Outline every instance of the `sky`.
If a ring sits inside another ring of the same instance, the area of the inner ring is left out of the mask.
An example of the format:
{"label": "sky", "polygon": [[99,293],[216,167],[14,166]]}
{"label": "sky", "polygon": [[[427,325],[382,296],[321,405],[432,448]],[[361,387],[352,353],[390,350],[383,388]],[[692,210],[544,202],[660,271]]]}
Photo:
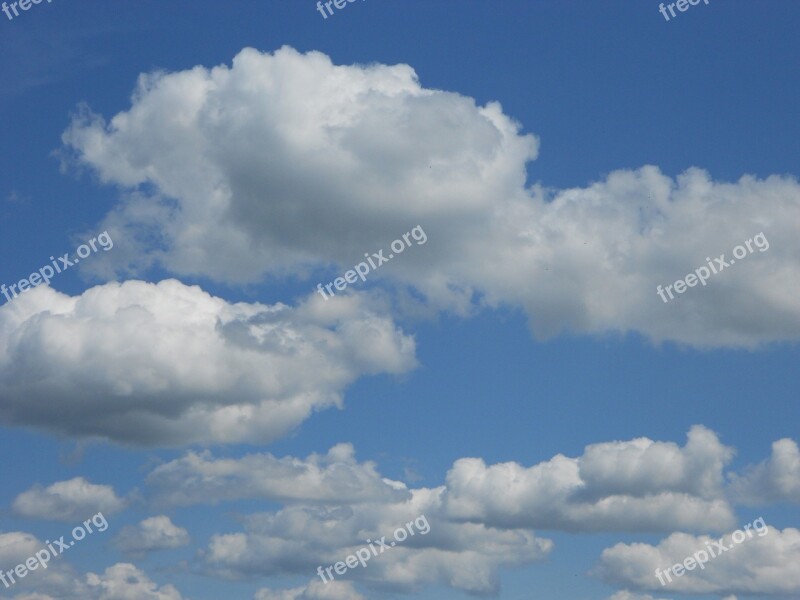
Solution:
{"label": "sky", "polygon": [[800,458],[797,399],[800,328],[800,89],[798,75],[800,5],[789,1],[699,0],[697,4],[656,2],[365,0],[318,6],[312,0],[207,2],[48,0],[0,13],[0,508],[0,600],[454,600],[477,597],[522,600],[800,599]]}

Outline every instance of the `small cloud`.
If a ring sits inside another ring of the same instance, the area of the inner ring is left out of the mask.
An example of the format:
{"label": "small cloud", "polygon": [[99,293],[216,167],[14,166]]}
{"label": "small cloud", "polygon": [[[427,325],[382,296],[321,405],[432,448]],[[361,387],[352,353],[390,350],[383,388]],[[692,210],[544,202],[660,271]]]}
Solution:
{"label": "small cloud", "polygon": [[68,522],[85,519],[95,513],[102,512],[107,515],[118,512],[125,507],[125,501],[117,496],[112,486],[92,484],[83,477],[77,477],[70,480],[55,483],[46,488],[36,485],[17,496],[12,505],[15,514],[27,518]]}
{"label": "small cloud", "polygon": [[638,594],[630,592],[626,590],[622,590],[612,595],[608,600],[664,600],[662,599],[656,599],[652,596],[647,594]]}
{"label": "small cloud", "polygon": [[404,480],[410,483],[418,482],[424,479],[414,468],[410,467],[404,467]]}
{"label": "small cloud", "polygon": [[143,520],[137,525],[124,527],[113,540],[113,544],[121,551],[128,554],[142,555],[152,551],[176,548],[190,544],[190,537],[186,529],[176,526],[166,515],[160,515]]}
{"label": "small cloud", "polygon": [[30,204],[30,198],[21,194],[15,190],[12,190],[5,199],[8,204],[22,205],[26,205]]}

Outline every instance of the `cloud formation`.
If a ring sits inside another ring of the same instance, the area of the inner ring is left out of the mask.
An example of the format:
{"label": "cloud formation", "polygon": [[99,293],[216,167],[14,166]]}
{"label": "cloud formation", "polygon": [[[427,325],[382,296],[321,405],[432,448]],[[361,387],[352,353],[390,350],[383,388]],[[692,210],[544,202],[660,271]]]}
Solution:
{"label": "cloud formation", "polygon": [[[303,461],[255,454],[235,460],[217,460],[192,454],[157,468],[147,481],[156,488],[156,497],[186,504],[195,490],[209,502],[252,496],[286,504],[276,512],[252,514],[242,519],[243,531],[214,535],[203,555],[204,571],[235,579],[259,576],[308,574],[339,561],[359,548],[424,513],[430,522],[430,533],[405,542],[369,563],[369,568],[349,571],[347,577],[375,589],[414,590],[426,585],[444,585],[475,594],[493,594],[499,589],[499,570],[540,560],[551,552],[553,544],[532,529],[584,533],[601,531],[654,532],[728,530],[735,522],[732,508],[726,500],[724,469],[734,454],[710,429],[696,425],[689,430],[685,446],[641,438],[588,445],[580,458],[558,456],[528,468],[512,463],[489,465],[475,458],[457,460],[447,475],[445,485],[433,488],[408,488],[400,483],[382,479],[372,463],[358,464],[349,445],[336,446],[324,458],[313,456]],[[297,478],[303,483],[296,494],[286,494],[287,484]],[[300,588],[279,593],[300,595]],[[182,480],[191,482],[186,490],[180,489]],[[242,492],[230,493],[227,489],[241,486]],[[397,493],[375,494],[385,488]],[[634,590],[632,581],[619,581]],[[339,478],[348,484],[343,487],[336,483]],[[335,500],[338,493],[349,501]]]}
{"label": "cloud formation", "polygon": [[414,489],[411,498],[405,502],[325,506],[291,505],[276,512],[250,515],[244,519],[244,531],[213,536],[204,554],[205,572],[234,579],[283,574],[313,575],[319,567],[332,565],[367,545],[367,540],[378,540],[385,536],[388,544],[394,531],[424,514],[430,526],[428,534],[411,536],[389,551],[373,557],[366,568],[353,569],[347,573],[348,580],[361,581],[373,588],[409,592],[426,585],[445,585],[474,594],[494,594],[499,590],[499,570],[543,560],[552,549],[553,543],[524,530],[500,530],[473,523],[449,522],[442,510],[439,489]]}
{"label": "cloud formation", "polygon": [[786,438],[773,442],[771,456],[760,464],[747,468],[741,476],[732,475],[731,488],[733,494],[738,501],[750,505],[756,505],[780,502],[786,502],[800,504],[800,449],[795,441]]}
{"label": "cloud formation", "polygon": [[304,460],[292,457],[277,458],[269,454],[251,454],[235,459],[214,459],[209,451],[201,453],[190,452],[180,458],[157,467],[147,477],[146,482],[154,494],[156,503],[169,505],[214,504],[219,502],[247,498],[254,498],[286,502],[346,502],[399,500],[408,497],[405,485],[381,477],[373,462],[357,462],[352,444],[337,444],[324,455],[313,454]]}
{"label": "cloud formation", "polygon": [[[540,183],[526,188],[526,164],[537,157],[539,143],[493,101],[483,106],[457,93],[424,88],[409,65],[338,66],[321,52],[300,53],[287,46],[271,54],[244,48],[229,65],[141,76],[130,107],[108,121],[84,109],[63,134],[64,146],[77,164],[91,168],[103,182],[121,186],[125,195],[103,222],[117,244],[115,251],[93,262],[112,261],[107,272],[137,273],[157,263],[179,275],[205,275],[221,281],[249,282],[269,276],[307,279],[315,269],[351,267],[368,250],[383,247],[411,225],[422,224],[429,238],[424,251],[402,257],[373,278],[415,288],[432,308],[468,312],[478,306],[512,305],[526,310],[536,336],[550,336],[565,330],[580,333],[637,332],[656,342],[669,340],[701,347],[728,346],[750,347],[773,341],[800,339],[800,307],[795,300],[800,268],[795,258],[800,252],[800,185],[793,177],[774,175],[762,180],[745,174],[735,183],[714,181],[706,171],[694,167],[672,179],[653,166],[616,171],[587,186],[555,191]],[[762,232],[771,245],[664,305],[655,287],[672,283],[698,267]]]}
{"label": "cloud formation", "polygon": [[624,590],[616,593],[610,596],[608,600],[656,600],[653,596],[646,594],[637,594]]}
{"label": "cloud formation", "polygon": [[107,516],[120,511],[125,507],[125,501],[117,496],[112,486],[93,484],[82,477],[77,477],[70,480],[57,482],[45,488],[37,485],[17,496],[13,502],[12,509],[17,515],[28,518],[69,522],[84,520],[99,512]]}
{"label": "cloud formation", "polygon": [[734,524],[733,510],[724,499],[722,470],[732,456],[732,450],[721,444],[713,432],[701,426],[695,426],[688,433],[686,445],[682,448],[672,442],[655,442],[646,438],[589,445],[581,457],[573,458],[558,455],[548,461],[527,468],[513,462],[488,466],[479,458],[458,459],[447,475],[446,506],[451,517],[505,527],[532,527],[550,530],[583,531],[628,531],[721,530]]}
{"label": "cloud formation", "polygon": [[[24,578],[19,578],[12,588],[6,589],[4,585],[0,593],[13,594],[0,596],[4,599],[15,600],[183,600],[183,597],[173,585],[159,586],[144,572],[130,563],[117,563],[107,568],[102,574],[88,573],[84,576],[79,576],[64,557],[58,556],[50,561],[46,569],[39,568],[27,572]],[[36,552],[47,547],[45,543],[29,533],[21,532],[0,532],[0,564],[5,569],[23,563]]]}
{"label": "cloud formation", "polygon": [[[68,563],[62,560],[52,560],[46,570],[39,568],[26,574],[25,578],[15,577],[15,583],[12,591],[24,594],[31,588],[36,587],[37,592],[46,593],[52,593],[72,586],[74,582],[74,575]],[[43,542],[30,533],[19,531],[0,532],[0,568],[4,571],[13,570],[18,564],[24,564],[27,559],[46,546]],[[1,593],[5,593],[8,588],[3,584]]]}
{"label": "cloud formation", "polygon": [[308,585],[290,589],[278,590],[273,590],[265,588],[258,591],[253,600],[366,600],[364,596],[358,593],[351,582],[341,582],[333,581],[325,584],[320,581],[313,581]]}
{"label": "cloud formation", "polygon": [[702,569],[695,567],[679,577],[674,577],[662,587],[655,575],[656,569],[664,570],[711,546],[719,540],[704,535],[697,537],[683,533],[674,533],[655,546],[642,543],[618,544],[603,551],[597,573],[607,582],[639,590],[656,590],[687,594],[746,595],[800,595],[800,571],[797,567],[800,562],[800,530],[792,528],[781,530],[770,527],[765,535],[755,535],[737,544],[733,543],[730,535],[725,535],[722,543],[728,550],[709,560]]}
{"label": "cloud formation", "polygon": [[168,516],[160,515],[145,519],[134,526],[126,526],[114,537],[113,542],[118,549],[127,554],[139,555],[158,550],[178,548],[190,544],[190,537],[187,530],[174,524]]}
{"label": "cloud formation", "polygon": [[142,571],[132,564],[128,563],[119,563],[108,568],[100,575],[91,573],[86,576],[86,584],[90,594],[89,598],[96,598],[100,600],[183,600],[183,597],[174,586],[168,584],[160,587],[154,582]]}
{"label": "cloud formation", "polygon": [[[155,467],[146,478],[148,501],[173,507],[254,499],[282,504],[277,511],[240,515],[241,528],[214,534],[197,556],[196,568],[209,575],[234,580],[279,576],[314,576],[318,569],[338,562],[385,535],[390,542],[395,530],[425,514],[429,533],[409,537],[388,552],[375,556],[366,567],[349,570],[347,580],[372,591],[414,592],[427,586],[442,585],[473,594],[497,594],[502,570],[545,560],[555,546],[541,531],[670,533],[660,545],[620,544],[603,552],[598,574],[623,589],[612,600],[649,600],[638,593],[662,591],[653,573],[657,567],[666,568],[703,547],[707,536],[697,537],[675,531],[729,531],[734,519],[723,472],[735,451],[721,443],[716,433],[700,425],[690,428],[685,445],[642,438],[591,444],[575,459],[561,455],[527,468],[516,463],[486,464],[476,457],[456,460],[441,486],[416,488],[382,477],[375,463],[357,461],[352,444],[337,444],[326,453],[297,458],[260,453],[234,458],[216,458],[210,451],[192,452]],[[769,530],[770,546],[763,545],[761,536],[747,541],[747,562],[758,567],[751,578],[731,579],[728,572],[679,581],[665,591],[731,594],[757,593],[776,594],[792,587],[766,586],[772,568],[781,574],[794,562],[800,532]],[[188,533],[162,514],[121,530],[113,544],[124,552],[140,554],[159,549],[175,548],[188,542]],[[360,594],[351,584],[321,588],[313,578],[311,585],[282,590],[260,589],[258,599],[309,600],[356,600]],[[7,538],[30,553],[38,544],[33,537],[18,533]],[[68,570],[61,572],[60,588],[86,584]],[[738,550],[719,559],[719,569],[741,569],[743,563],[725,567],[727,559],[742,552]],[[144,574],[132,578],[142,585],[155,586]],[[112,589],[115,583],[96,584],[96,590]],[[174,590],[154,588],[156,594],[172,594]],[[113,571],[104,576],[113,583]]]}
{"label": "cloud formation", "polygon": [[172,279],[153,284],[137,281],[104,284],[73,298],[42,285],[0,308],[0,420],[6,423],[37,427],[77,438],[102,438],[133,445],[175,446],[194,443],[268,442],[286,434],[319,409],[342,405],[342,390],[360,376],[382,373],[404,373],[415,366],[413,338],[403,334],[390,320],[370,309],[364,297],[336,298],[326,302],[317,296],[298,306],[230,303]]}

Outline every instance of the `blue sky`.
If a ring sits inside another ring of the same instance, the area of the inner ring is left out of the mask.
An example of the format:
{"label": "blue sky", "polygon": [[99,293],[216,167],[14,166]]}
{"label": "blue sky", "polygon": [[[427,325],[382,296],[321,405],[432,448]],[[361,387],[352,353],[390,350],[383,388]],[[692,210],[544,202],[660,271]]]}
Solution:
{"label": "blue sky", "polygon": [[[800,214],[797,34],[800,7],[790,2],[703,1],[665,22],[655,2],[479,2],[356,0],[324,20],[312,2],[133,3],[52,0],[0,22],[0,224],[0,283],[9,286],[106,231],[114,247],[93,251],[78,265],[0,306],[0,531],[0,571],[9,572],[43,546],[101,510],[110,525],[0,593],[8,599],[289,600],[528,598],[606,600],[800,598],[800,459],[796,397],[800,331]],[[770,532],[661,588],[653,573],[761,516]],[[315,572],[424,513],[431,531],[325,585]],[[328,301],[313,291],[418,225],[427,237]],[[761,232],[770,244],[665,304],[655,292]]]}

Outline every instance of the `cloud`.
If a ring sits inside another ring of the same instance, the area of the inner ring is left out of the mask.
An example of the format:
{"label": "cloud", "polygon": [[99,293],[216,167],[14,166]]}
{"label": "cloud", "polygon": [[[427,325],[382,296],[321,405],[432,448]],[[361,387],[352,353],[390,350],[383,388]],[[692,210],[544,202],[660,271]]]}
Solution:
{"label": "cloud", "polygon": [[[141,570],[129,563],[118,563],[108,568],[100,575],[90,573],[79,577],[62,555],[51,558],[45,570],[39,567],[27,573],[24,578],[16,578],[12,591],[3,586],[0,590],[17,592],[15,596],[0,596],[17,600],[183,600],[181,595],[171,584],[160,587]],[[15,565],[23,564],[38,551],[47,548],[46,544],[29,533],[21,532],[0,532],[0,563],[4,570],[11,570]]]}
{"label": "cloud", "polygon": [[367,600],[356,591],[352,583],[333,581],[325,584],[320,581],[312,581],[309,585],[290,589],[281,590],[261,589],[254,595],[254,600]]}
{"label": "cloud", "polygon": [[178,548],[190,544],[190,537],[187,530],[177,526],[165,514],[145,519],[135,526],[125,526],[113,540],[114,545],[121,551],[129,554],[140,555],[157,550]]}
{"label": "cloud", "polygon": [[734,519],[731,508],[724,499],[722,470],[732,456],[732,450],[722,445],[713,432],[701,426],[695,426],[688,432],[686,445],[682,448],[671,442],[655,442],[646,438],[590,445],[579,459],[561,455],[528,468],[512,462],[487,466],[480,458],[465,458],[457,461],[448,473],[445,500],[449,515],[454,518],[481,522],[500,527],[532,527],[549,530],[586,531],[658,531],[723,529],[732,526]]}
{"label": "cloud", "polygon": [[70,480],[55,483],[46,488],[37,485],[17,496],[11,506],[17,515],[28,518],[69,522],[84,520],[99,512],[107,516],[120,511],[125,507],[125,501],[117,496],[112,486],[93,484],[82,477],[77,477]]}
{"label": "cloud", "polygon": [[[319,567],[331,566],[385,535],[391,542],[394,530],[424,515],[430,526],[428,534],[411,536],[388,551],[373,557],[366,567],[348,570],[347,579],[373,591],[414,592],[426,586],[443,585],[473,594],[497,594],[502,570],[542,561],[552,553],[554,543],[531,529],[578,532],[609,531],[668,531],[671,535],[656,548],[645,544],[618,545],[604,552],[600,572],[606,580],[624,588],[612,600],[653,600],[637,593],[662,590],[653,575],[655,568],[671,565],[703,547],[705,538],[674,532],[678,529],[724,530],[733,517],[725,498],[723,471],[735,452],[706,427],[692,426],[683,445],[643,438],[590,444],[577,459],[559,455],[529,468],[513,463],[489,465],[476,458],[456,460],[442,486],[414,488],[383,477],[373,462],[358,462],[352,444],[338,444],[325,453],[298,458],[259,453],[233,459],[216,457],[209,451],[190,453],[154,468],[146,479],[153,500],[172,506],[254,499],[284,504],[279,510],[240,516],[241,529],[214,534],[198,556],[200,572],[234,580],[284,575],[313,577]],[[189,534],[161,515],[124,529],[113,541],[123,551],[141,553],[187,543]],[[337,594],[346,599],[357,593],[351,586],[322,587],[315,577],[311,585],[282,590],[260,589],[261,599],[315,600],[320,593]],[[773,567],[781,574],[786,561],[793,561],[794,530],[770,531],[769,537],[783,540],[783,545],[750,558],[763,574]],[[20,559],[4,561],[14,565],[42,546],[32,537],[14,533]],[[728,594],[742,594],[750,583],[743,581],[728,590],[712,580],[700,583]],[[63,575],[72,590],[77,579],[67,570]],[[767,577],[757,576],[754,587]],[[97,584],[92,593],[106,589]],[[71,598],[62,592],[52,597]]]}
{"label": "cloud", "polygon": [[[723,552],[713,543],[719,540],[704,535],[697,537],[683,533],[674,533],[655,546],[642,543],[618,544],[603,551],[597,572],[606,582],[640,590],[660,590],[686,594],[749,595],[795,595],[800,593],[800,572],[797,568],[800,558],[800,530],[786,527],[783,531],[771,527],[763,528],[755,535],[752,528],[746,538],[738,544],[732,542],[729,534],[721,542],[728,550]],[[671,575],[671,582],[664,576],[665,586],[661,585],[655,574],[657,568],[662,571],[691,557],[697,552],[713,548],[717,554],[700,569],[696,566],[679,577]]]}
{"label": "cloud", "polygon": [[168,446],[197,443],[269,442],[290,432],[315,410],[342,405],[342,390],[360,376],[382,373],[404,373],[415,366],[413,338],[404,335],[390,320],[370,309],[364,297],[335,298],[326,302],[317,296],[297,306],[230,303],[173,279],[154,284],[136,281],[96,286],[73,298],[41,285],[0,308],[0,418],[4,423],[38,427],[77,438],[104,438],[125,444]]}
{"label": "cloud", "polygon": [[337,444],[324,455],[313,454],[304,460],[291,457],[277,458],[269,454],[252,454],[236,459],[214,459],[209,451],[201,453],[189,452],[183,457],[157,467],[146,477],[147,484],[154,491],[156,503],[173,505],[210,504],[244,498],[257,498],[275,501],[330,502],[353,502],[375,500],[398,500],[409,496],[404,484],[382,478],[372,462],[357,463],[352,444]]}
{"label": "cloud", "polygon": [[[90,168],[103,182],[123,188],[123,197],[102,223],[116,241],[115,252],[94,260],[90,268],[103,266],[107,272],[138,273],[156,263],[179,275],[204,275],[225,282],[258,281],[265,277],[288,277],[312,283],[311,274],[324,269],[339,273],[420,223],[430,239],[422,249],[394,260],[369,280],[414,287],[432,308],[468,313],[478,306],[511,305],[526,310],[535,335],[545,337],[566,331],[588,334],[637,332],[656,342],[669,340],[701,347],[753,347],[766,342],[800,339],[800,307],[794,299],[800,279],[800,241],[795,234],[800,225],[800,184],[792,177],[774,175],[761,180],[745,174],[735,183],[714,181],[707,172],[694,167],[672,179],[653,166],[616,171],[587,186],[555,191],[539,184],[526,188],[526,164],[537,157],[539,143],[493,101],[483,106],[457,93],[424,88],[410,65],[337,66],[319,52],[300,53],[286,46],[270,54],[244,48],[229,65],[141,76],[130,107],[107,122],[83,108],[63,135],[65,150],[77,164]],[[763,232],[770,245],[766,253],[754,247],[752,254],[665,305],[655,287],[672,283],[723,253],[730,260],[733,247]]]}
{"label": "cloud", "polygon": [[656,600],[653,596],[645,594],[638,594],[630,592],[626,590],[622,590],[610,596],[608,600]]}
{"label": "cloud", "polygon": [[553,543],[524,530],[500,530],[473,523],[456,523],[449,521],[441,509],[441,489],[417,489],[406,502],[321,506],[288,506],[274,513],[259,513],[244,518],[244,531],[213,536],[204,555],[204,572],[234,579],[282,574],[313,574],[342,560],[385,536],[385,544],[391,543],[395,531],[423,516],[429,526],[428,533],[412,525],[415,534],[385,552],[377,551],[365,568],[358,566],[347,573],[347,580],[361,581],[372,588],[408,592],[425,585],[445,585],[474,594],[494,594],[499,590],[498,569],[529,564],[544,559],[552,549]]}
{"label": "cloud", "polygon": [[751,506],[779,502],[800,503],[800,450],[796,442],[790,439],[786,438],[773,442],[772,447],[772,453],[770,457],[758,465],[747,468],[743,475],[731,475],[731,492],[738,501]]}
{"label": "cloud", "polygon": [[13,597],[13,600],[60,600],[58,599],[46,594],[35,593],[29,594],[26,593],[21,595],[17,595]]}
{"label": "cloud", "polygon": [[142,571],[130,563],[118,563],[106,569],[102,575],[98,575],[91,573],[87,575],[86,582],[92,598],[100,600],[182,600],[183,597],[173,585],[167,585],[160,587],[154,582]]}
{"label": "cloud", "polygon": [[[286,504],[279,511],[242,516],[242,530],[214,535],[203,555],[202,571],[233,579],[308,574],[335,563],[382,536],[390,537],[395,529],[423,514],[430,521],[430,533],[407,540],[370,561],[367,568],[350,569],[346,577],[374,589],[412,591],[426,585],[445,585],[473,594],[493,594],[499,589],[499,570],[542,560],[553,548],[552,542],[533,534],[532,528],[572,532],[625,531],[725,530],[735,521],[732,510],[725,500],[723,469],[733,456],[733,450],[721,444],[716,434],[703,426],[691,427],[685,446],[642,438],[589,445],[579,458],[557,457],[529,468],[511,462],[488,466],[480,459],[458,459],[447,475],[445,485],[433,488],[409,488],[382,478],[372,463],[356,463],[351,445],[336,446],[324,457],[312,456],[304,460],[258,455],[222,460],[192,454],[157,468],[147,481],[156,488],[156,495],[175,503],[188,503],[195,494],[210,502],[255,497]],[[301,482],[293,494],[285,491],[294,479]],[[273,593],[301,594],[300,588]],[[387,489],[400,492],[396,494],[374,493]],[[184,490],[178,489],[182,480],[189,482]]]}
{"label": "cloud", "polygon": [[57,558],[52,559],[46,570],[37,567],[35,570],[27,572],[24,578],[20,578],[18,574],[6,575],[18,565],[23,564],[29,557],[34,556],[36,552],[46,548],[45,544],[30,533],[18,531],[12,532],[0,532],[0,569],[3,573],[8,587],[5,582],[0,590],[4,591],[13,584],[15,591],[24,592],[31,587],[33,581],[43,591],[55,591],[72,582],[72,572],[68,564]]}

